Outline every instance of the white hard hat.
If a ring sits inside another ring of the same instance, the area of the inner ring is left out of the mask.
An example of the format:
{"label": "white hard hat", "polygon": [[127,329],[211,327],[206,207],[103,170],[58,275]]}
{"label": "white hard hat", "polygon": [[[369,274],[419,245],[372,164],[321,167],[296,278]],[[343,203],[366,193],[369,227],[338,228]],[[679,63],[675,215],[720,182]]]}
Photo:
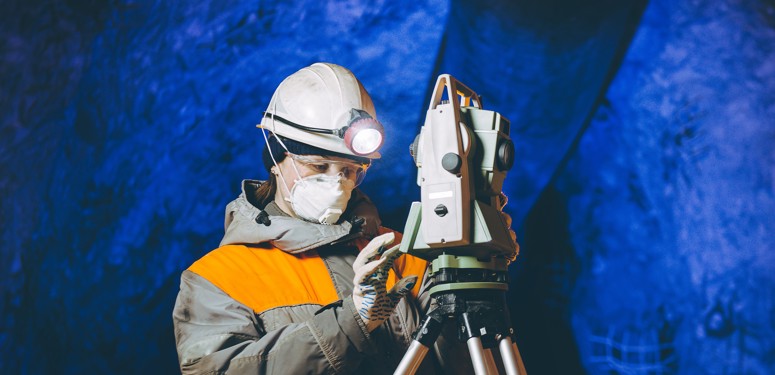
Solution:
{"label": "white hard hat", "polygon": [[379,150],[383,142],[384,132],[382,125],[376,120],[376,113],[371,98],[363,86],[351,71],[341,66],[328,63],[316,63],[289,76],[277,87],[261,122],[257,127],[269,130],[277,135],[323,149],[342,154],[373,159],[380,157]]}

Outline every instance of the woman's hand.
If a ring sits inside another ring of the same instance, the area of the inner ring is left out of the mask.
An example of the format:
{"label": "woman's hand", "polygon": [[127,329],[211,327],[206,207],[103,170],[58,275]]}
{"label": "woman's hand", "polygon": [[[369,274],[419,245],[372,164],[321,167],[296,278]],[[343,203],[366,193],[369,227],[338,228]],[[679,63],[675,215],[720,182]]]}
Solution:
{"label": "woman's hand", "polygon": [[354,272],[355,270],[353,297],[353,302],[369,333],[380,326],[392,313],[400,299],[413,288],[417,280],[417,276],[407,276],[396,283],[390,291],[385,290],[388,275],[393,263],[401,254],[398,244],[385,251],[385,246],[391,245],[395,237],[394,233],[387,233],[374,238],[358,255],[353,265]]}

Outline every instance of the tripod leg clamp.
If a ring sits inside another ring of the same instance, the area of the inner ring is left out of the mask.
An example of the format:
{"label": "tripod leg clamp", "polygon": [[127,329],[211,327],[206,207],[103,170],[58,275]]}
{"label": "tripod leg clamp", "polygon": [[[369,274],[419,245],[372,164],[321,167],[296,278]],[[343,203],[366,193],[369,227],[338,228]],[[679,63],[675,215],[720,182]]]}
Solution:
{"label": "tripod leg clamp", "polygon": [[421,326],[415,333],[414,339],[426,347],[430,347],[434,344],[441,332],[443,325],[443,318],[429,313],[425,318]]}

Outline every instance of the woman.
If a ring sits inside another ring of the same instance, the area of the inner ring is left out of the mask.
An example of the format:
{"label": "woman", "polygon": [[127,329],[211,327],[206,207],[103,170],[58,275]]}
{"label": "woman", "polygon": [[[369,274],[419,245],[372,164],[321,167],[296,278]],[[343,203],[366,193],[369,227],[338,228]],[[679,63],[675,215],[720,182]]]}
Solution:
{"label": "woman", "polygon": [[[181,372],[186,373],[392,373],[404,353],[429,301],[421,284],[427,264],[422,260],[397,252],[400,235],[381,226],[377,210],[370,200],[357,188],[382,142],[382,131],[368,93],[350,71],[338,65],[318,63],[290,75],[278,86],[260,125],[265,138],[264,165],[271,172],[268,182],[244,180],[241,195],[227,206],[224,237],[219,248],[205,255],[184,272],[173,315]],[[435,373],[440,359],[427,357],[418,373]],[[467,366],[467,356],[455,360]]]}

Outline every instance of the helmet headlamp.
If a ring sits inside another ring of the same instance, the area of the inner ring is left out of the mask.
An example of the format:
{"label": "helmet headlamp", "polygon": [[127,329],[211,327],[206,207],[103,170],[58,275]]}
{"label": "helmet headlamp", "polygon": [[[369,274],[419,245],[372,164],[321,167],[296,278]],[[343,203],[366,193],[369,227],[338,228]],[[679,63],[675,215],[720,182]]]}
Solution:
{"label": "helmet headlamp", "polygon": [[328,129],[311,127],[296,123],[275,114],[268,112],[264,112],[264,117],[276,120],[284,123],[295,128],[309,132],[334,135],[343,140],[346,147],[356,155],[363,156],[377,152],[382,145],[384,140],[384,129],[382,124],[365,111],[353,108],[350,112],[350,119],[346,125],[337,129]]}

